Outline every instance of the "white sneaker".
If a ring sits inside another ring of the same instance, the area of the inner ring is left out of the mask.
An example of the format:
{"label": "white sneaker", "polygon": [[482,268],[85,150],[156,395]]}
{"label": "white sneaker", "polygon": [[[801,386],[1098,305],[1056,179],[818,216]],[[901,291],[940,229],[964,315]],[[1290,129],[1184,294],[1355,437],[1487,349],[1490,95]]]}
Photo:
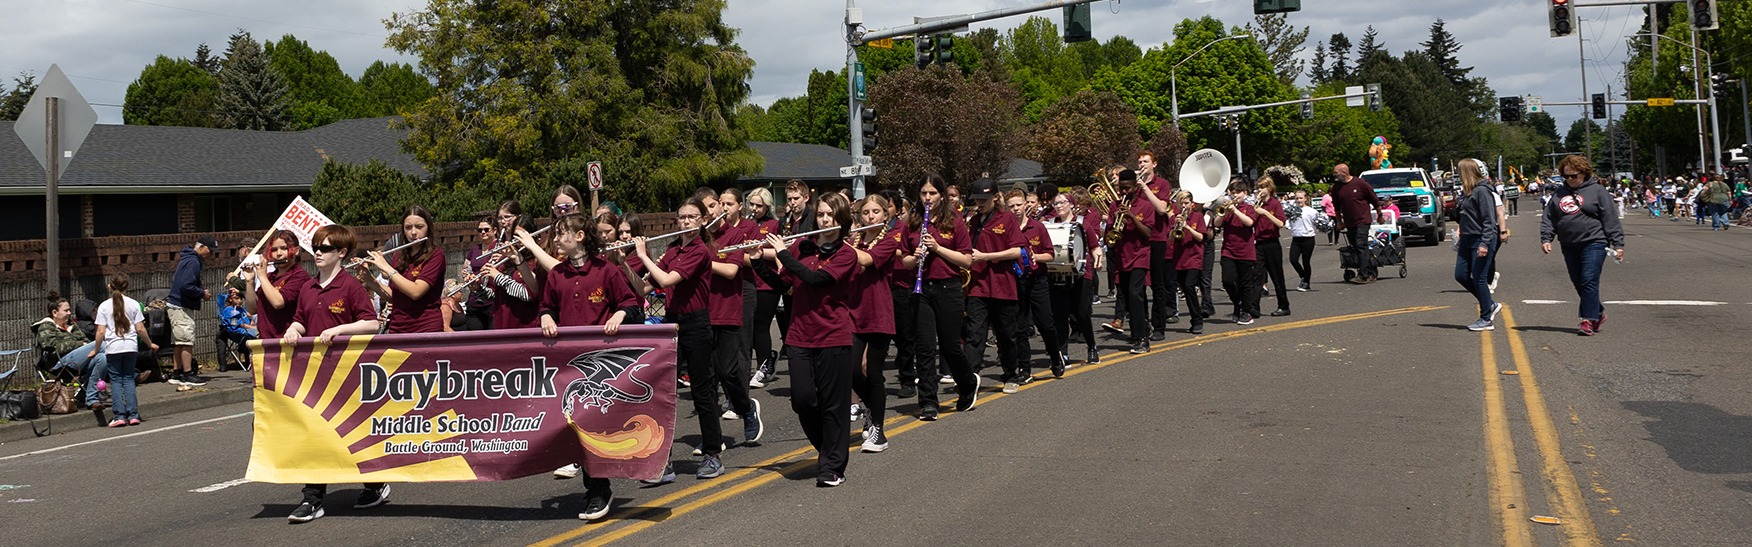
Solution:
{"label": "white sneaker", "polygon": [[939,383],[943,386],[951,387],[956,386],[956,382],[952,375],[943,375],[940,379]]}
{"label": "white sneaker", "polygon": [[754,388],[764,388],[767,380],[764,371],[756,370],[751,377],[749,383],[749,387]]}
{"label": "white sneaker", "polygon": [[1497,289],[1498,284],[1500,280],[1500,271],[1496,272],[1493,272],[1492,278],[1488,285],[1489,290],[1493,292]]}
{"label": "white sneaker", "polygon": [[863,407],[860,403],[852,403],[850,407],[850,422],[857,422],[862,419]]}
{"label": "white sneaker", "polygon": [[575,478],[580,474],[581,469],[579,464],[569,464],[553,471],[554,478],[565,479]]}
{"label": "white sneaker", "polygon": [[721,416],[721,420],[739,420],[741,417],[733,410],[726,410]]}

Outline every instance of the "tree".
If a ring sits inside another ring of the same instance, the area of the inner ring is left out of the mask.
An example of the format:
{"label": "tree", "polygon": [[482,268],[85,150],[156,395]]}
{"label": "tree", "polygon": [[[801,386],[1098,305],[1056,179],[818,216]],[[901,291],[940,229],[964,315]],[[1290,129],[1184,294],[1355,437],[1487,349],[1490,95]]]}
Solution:
{"label": "tree", "polygon": [[220,126],[237,129],[279,131],[285,127],[287,103],[287,87],[281,76],[270,65],[260,45],[247,32],[241,31],[231,37],[219,76],[219,90],[218,99]]}
{"label": "tree", "polygon": [[411,110],[434,96],[435,91],[431,82],[408,64],[376,61],[365,70],[358,81],[360,109],[357,113],[364,117],[375,117],[397,115]]}
{"label": "tree", "polygon": [[1145,147],[1159,163],[1168,168],[1161,171],[1168,173],[1177,173],[1181,164],[1190,152],[1186,139],[1185,134],[1171,124],[1163,124],[1155,133]]}
{"label": "tree", "polygon": [[1332,61],[1328,71],[1331,80],[1348,81],[1352,78],[1353,74],[1349,61],[1352,42],[1342,33],[1337,33],[1330,36],[1327,45],[1329,51],[1328,56]]}
{"label": "tree", "polygon": [[[762,157],[746,146],[746,132],[736,125],[736,110],[747,98],[753,61],[735,41],[737,31],[723,22],[724,0],[676,0],[657,2],[431,0],[422,11],[391,15],[387,45],[420,58],[419,66],[435,84],[436,95],[405,114],[409,135],[403,145],[453,193],[469,195],[484,209],[497,197],[550,194],[556,183],[576,180],[567,166],[586,160],[601,160],[617,200],[639,210],[664,210],[693,188],[715,182],[726,183],[761,169]],[[458,208],[438,213],[441,218],[461,218],[474,209]]]}
{"label": "tree", "polygon": [[770,121],[770,132],[760,136],[759,140],[778,142],[827,145],[843,148],[849,146],[848,82],[842,73],[812,70],[805,96],[779,99],[767,111]]}
{"label": "tree", "polygon": [[1523,119],[1523,124],[1531,128],[1535,134],[1542,137],[1541,145],[1542,153],[1554,152],[1562,148],[1562,141],[1556,129],[1556,121],[1549,113],[1543,111],[1526,114]]}
{"label": "tree", "polygon": [[[1401,143],[1398,122],[1392,111],[1374,112],[1366,108],[1349,107],[1340,101],[1315,102],[1315,118],[1301,122],[1291,141],[1286,163],[1298,166],[1306,173],[1329,173],[1332,166],[1342,162],[1351,164],[1355,173],[1366,169],[1366,152],[1372,137],[1383,136],[1388,142]],[[1315,95],[1334,95],[1342,93],[1347,84],[1341,81],[1331,81],[1315,87],[1312,91]],[[1393,157],[1400,157],[1401,149],[1395,149]]]}
{"label": "tree", "polygon": [[1425,164],[1432,157],[1452,157],[1477,154],[1479,149],[1476,137],[1480,119],[1471,113],[1471,106],[1465,94],[1450,83],[1433,61],[1423,51],[1407,51],[1399,58],[1383,55],[1376,56],[1360,67],[1355,80],[1380,83],[1385,104],[1397,118],[1405,142],[1395,143],[1394,158],[1404,158],[1408,163]]}
{"label": "tree", "polygon": [[1564,141],[1564,149],[1569,152],[1580,154],[1587,154],[1591,149],[1595,155],[1610,152],[1604,145],[1606,138],[1602,129],[1599,124],[1587,118],[1579,118],[1572,123],[1567,132]]}
{"label": "tree", "polygon": [[1044,17],[1034,16],[1005,34],[998,42],[998,51],[1010,75],[1010,79],[1022,93],[1024,117],[1031,122],[1038,120],[1045,109],[1061,97],[1073,93],[1086,85],[1086,73],[1079,55],[1068,54],[1056,24]]}
{"label": "tree", "polygon": [[1253,35],[1261,48],[1265,50],[1280,80],[1286,85],[1293,85],[1302,73],[1304,61],[1299,58],[1310,30],[1305,26],[1298,30],[1292,25],[1288,24],[1286,13],[1256,15],[1253,22],[1248,24],[1247,28]]}
{"label": "tree", "polygon": [[195,58],[191,61],[194,65],[211,75],[216,77],[220,69],[221,62],[218,58],[212,57],[210,48],[206,43],[202,43],[197,46]]}
{"label": "tree", "polygon": [[1468,74],[1473,67],[1461,67],[1457,55],[1462,46],[1451,34],[1445,30],[1445,22],[1439,18],[1430,27],[1430,39],[1419,44],[1425,48],[1425,52],[1452,84],[1458,87],[1465,87],[1468,82]]}
{"label": "tree", "polygon": [[1372,25],[1366,27],[1364,36],[1357,47],[1357,53],[1356,58],[1359,65],[1364,62],[1377,53],[1385,53],[1385,45],[1378,42],[1377,36],[1377,32]]}
{"label": "tree", "polygon": [[1141,143],[1136,126],[1137,118],[1131,107],[1110,92],[1084,90],[1063,98],[1044,111],[1039,122],[1028,130],[1028,157],[1040,161],[1045,175],[1056,181],[1080,183],[1087,182],[1089,174],[1100,168],[1134,159]]}
{"label": "tree", "polygon": [[37,89],[37,85],[34,74],[29,72],[21,72],[19,76],[14,77],[11,91],[5,90],[4,85],[0,85],[0,121],[15,121],[20,115]]}
{"label": "tree", "polygon": [[289,129],[300,130],[328,124],[343,119],[366,117],[367,108],[363,108],[358,97],[358,88],[353,79],[341,70],[337,60],[327,52],[314,50],[307,43],[288,33],[278,41],[265,43],[264,49],[270,61],[270,66],[285,79],[290,107],[287,123]]}
{"label": "tree", "polygon": [[379,160],[371,160],[367,165],[354,165],[331,160],[327,160],[311,187],[312,206],[327,213],[331,220],[344,225],[378,225],[399,223],[406,207],[420,201],[419,182],[417,177],[394,169]]}
{"label": "tree", "polygon": [[1329,71],[1326,66],[1326,55],[1327,49],[1323,46],[1317,46],[1314,51],[1314,57],[1309,69],[1310,77],[1310,81],[1315,85],[1323,84],[1331,80]]}
{"label": "tree", "polygon": [[125,124],[203,127],[215,127],[217,122],[215,114],[219,84],[217,79],[193,62],[186,59],[174,59],[160,54],[153,63],[145,67],[138,78],[128,86],[124,102],[123,119]]}
{"label": "tree", "polygon": [[953,184],[966,184],[986,173],[998,178],[1005,173],[1018,144],[1020,127],[1018,94],[1008,83],[983,76],[965,76],[955,68],[935,65],[926,70],[909,69],[888,74],[869,88],[869,101],[882,115],[883,144],[874,151],[874,162],[881,166],[880,183],[889,186],[907,185],[920,180],[928,173],[937,173]]}

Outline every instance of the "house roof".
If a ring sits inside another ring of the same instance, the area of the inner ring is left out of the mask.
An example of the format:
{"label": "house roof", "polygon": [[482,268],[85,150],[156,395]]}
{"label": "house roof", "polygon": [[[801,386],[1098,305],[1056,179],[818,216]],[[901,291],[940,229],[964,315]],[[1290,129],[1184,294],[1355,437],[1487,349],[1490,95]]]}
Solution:
{"label": "house roof", "polygon": [[797,179],[807,181],[850,180],[839,175],[839,167],[852,164],[848,151],[835,147],[822,145],[750,141],[747,145],[763,156],[765,163],[762,173],[741,177],[743,182],[783,181]]}
{"label": "house roof", "polygon": [[[394,117],[348,120],[305,131],[276,132],[164,126],[96,125],[60,178],[58,187],[61,193],[151,193],[193,191],[269,190],[301,191],[309,188],[328,156],[341,161],[363,163],[375,158],[405,172],[424,174],[424,169],[399,147],[406,130],[393,128]],[[38,194],[44,186],[42,170],[20,139],[0,137],[0,195]],[[0,131],[11,134],[13,122],[0,122]]]}

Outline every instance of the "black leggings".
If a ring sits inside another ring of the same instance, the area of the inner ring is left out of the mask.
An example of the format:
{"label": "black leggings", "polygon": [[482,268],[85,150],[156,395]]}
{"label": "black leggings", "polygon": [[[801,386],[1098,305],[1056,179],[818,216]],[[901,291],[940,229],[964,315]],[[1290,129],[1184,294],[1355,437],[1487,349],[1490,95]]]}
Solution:
{"label": "black leggings", "polygon": [[1122,298],[1126,301],[1127,311],[1129,315],[1127,319],[1130,323],[1130,342],[1135,343],[1147,341],[1150,334],[1150,325],[1148,321],[1148,312],[1145,302],[1146,279],[1150,272],[1144,268],[1124,270],[1124,285],[1122,285]]}
{"label": "black leggings", "polygon": [[854,370],[852,381],[852,390],[866,408],[866,413],[872,423],[881,424],[886,417],[887,399],[884,370],[891,335],[876,333],[854,334],[852,356],[861,360],[860,366]]}
{"label": "black leggings", "polygon": [[1290,261],[1299,278],[1301,283],[1310,283],[1312,270],[1311,259],[1315,245],[1315,237],[1311,236],[1304,237],[1293,237],[1290,252]]}
{"label": "black leggings", "polygon": [[774,347],[771,332],[771,326],[774,319],[781,296],[779,292],[768,290],[757,290],[755,296],[754,319],[752,323],[744,326],[751,330],[752,344],[756,361],[764,360],[771,355]]}
{"label": "black leggings", "polygon": [[[1283,248],[1280,240],[1275,238],[1256,242],[1255,248],[1258,260],[1255,285],[1262,285],[1265,278],[1269,276],[1277,302],[1277,308],[1283,310],[1290,309],[1286,288],[1286,283],[1283,266]],[[1255,314],[1259,311],[1259,299],[1257,295],[1252,302]]]}
{"label": "black leggings", "polygon": [[741,352],[742,328],[734,326],[725,326],[713,325],[712,329],[713,337],[713,345],[712,358],[714,371],[723,394],[731,409],[743,416],[747,416],[753,411],[748,386],[750,371],[746,354]]}
{"label": "black leggings", "polygon": [[1203,305],[1200,300],[1201,288],[1203,274],[1202,270],[1176,270],[1174,273],[1180,290],[1187,304],[1192,327],[1202,326],[1204,315],[1202,311]]}
{"label": "black leggings", "polygon": [[1165,330],[1168,318],[1178,315],[1175,281],[1174,276],[1165,274],[1174,270],[1168,254],[1168,243],[1164,241],[1151,241],[1149,245],[1150,251],[1150,268],[1152,272],[1160,272],[1164,274],[1150,276],[1151,319],[1153,328],[1158,331]]}
{"label": "black leggings", "polygon": [[1054,309],[1049,289],[1048,274],[1044,271],[1038,271],[1018,281],[1019,309],[1016,333],[1016,342],[1021,360],[1028,361],[1032,359],[1031,341],[1026,329],[1031,323],[1045,344],[1044,349],[1049,353],[1049,361],[1056,362],[1059,350],[1063,344],[1064,332],[1062,328],[1055,328],[1057,322],[1053,318]]}
{"label": "black leggings", "polygon": [[691,377],[691,395],[701,432],[701,447],[704,454],[717,455],[723,443],[720,421],[721,410],[718,399],[719,384],[713,363],[713,333],[706,310],[679,314],[670,313],[665,318],[665,322],[678,325],[678,364],[686,370]]}
{"label": "black leggings", "polygon": [[1051,311],[1054,322],[1054,332],[1061,333],[1059,346],[1050,350],[1065,353],[1073,333],[1081,334],[1084,344],[1091,349],[1096,347],[1094,332],[1092,324],[1092,299],[1094,279],[1086,279],[1078,275],[1067,282],[1051,284],[1049,288],[1051,295]]}
{"label": "black leggings", "polygon": [[962,348],[961,339],[966,319],[966,295],[957,278],[925,281],[922,294],[914,296],[915,308],[915,363],[918,387],[917,394],[921,408],[935,409],[938,404],[939,368],[939,355],[955,381],[960,397],[971,397],[978,388],[978,379]]}

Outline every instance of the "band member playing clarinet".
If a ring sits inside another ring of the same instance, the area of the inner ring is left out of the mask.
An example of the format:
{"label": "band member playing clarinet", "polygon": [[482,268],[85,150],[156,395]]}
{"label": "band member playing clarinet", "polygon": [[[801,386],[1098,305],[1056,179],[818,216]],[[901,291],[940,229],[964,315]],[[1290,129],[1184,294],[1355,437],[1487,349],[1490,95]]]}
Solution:
{"label": "band member playing clarinet", "polygon": [[923,212],[921,221],[908,228],[920,232],[918,246],[903,267],[917,267],[919,272],[914,285],[916,308],[915,362],[918,375],[919,419],[932,422],[938,418],[938,356],[942,356],[960,395],[955,408],[959,411],[972,411],[977,405],[978,378],[961,346],[966,309],[966,295],[960,281],[959,269],[972,264],[969,254],[972,247],[966,224],[947,198],[947,191],[952,187],[935,174],[926,177],[916,190]]}
{"label": "band member playing clarinet", "polygon": [[[611,264],[601,255],[602,244],[587,230],[593,223],[581,215],[564,215],[555,220],[553,241],[557,250],[567,258],[564,262],[554,264],[547,274],[540,297],[539,323],[544,336],[555,337],[559,326],[603,326],[605,335],[615,335],[625,320],[640,311],[640,298],[630,288],[622,269]],[[586,470],[580,470],[586,490],[584,511],[578,515],[581,520],[595,520],[608,514],[612,500],[610,480],[592,477]]]}
{"label": "band member playing clarinet", "polygon": [[792,376],[791,405],[798,415],[805,434],[818,453],[817,487],[836,487],[844,482],[849,444],[849,413],[852,379],[858,361],[852,354],[852,336],[846,327],[852,320],[849,304],[853,296],[852,278],[857,266],[857,253],[844,248],[844,238],[852,225],[852,212],[844,196],[830,192],[817,201],[815,218],[817,228],[840,228],[817,236],[813,242],[800,241],[788,247],[778,235],[767,235],[767,241],[782,269],[782,275],[792,288],[795,307],[787,338]]}
{"label": "band member playing clarinet", "polygon": [[[373,283],[366,285],[390,300],[391,311],[387,333],[434,333],[444,331],[440,299],[446,266],[445,253],[431,238],[398,252],[394,266],[380,251],[369,251],[366,261],[377,269],[387,281],[388,285]],[[408,208],[403,218],[401,234],[403,241],[412,242],[428,237],[433,224],[433,215],[422,206],[414,205]]]}
{"label": "band member playing clarinet", "polygon": [[[853,389],[866,408],[862,452],[875,453],[884,451],[889,447],[883,424],[886,415],[887,401],[884,372],[889,345],[896,329],[894,307],[889,280],[898,264],[904,237],[901,230],[884,228],[863,231],[851,235],[851,248],[856,252],[859,269],[852,281],[853,357],[858,364],[853,377]],[[880,195],[873,195],[856,203],[862,226],[889,224],[889,202]]]}
{"label": "band member playing clarinet", "polygon": [[686,367],[690,380],[695,412],[701,431],[701,461],[696,473],[698,479],[716,478],[724,472],[719,454],[727,444],[723,439],[719,422],[722,411],[718,403],[718,381],[711,357],[713,340],[708,307],[708,276],[711,272],[713,251],[710,232],[706,227],[710,208],[698,198],[691,198],[676,211],[677,227],[687,231],[680,235],[680,243],[665,254],[660,262],[652,258],[647,240],[643,237],[633,238],[637,255],[654,283],[667,289],[665,322],[678,325],[678,351],[681,365]]}

